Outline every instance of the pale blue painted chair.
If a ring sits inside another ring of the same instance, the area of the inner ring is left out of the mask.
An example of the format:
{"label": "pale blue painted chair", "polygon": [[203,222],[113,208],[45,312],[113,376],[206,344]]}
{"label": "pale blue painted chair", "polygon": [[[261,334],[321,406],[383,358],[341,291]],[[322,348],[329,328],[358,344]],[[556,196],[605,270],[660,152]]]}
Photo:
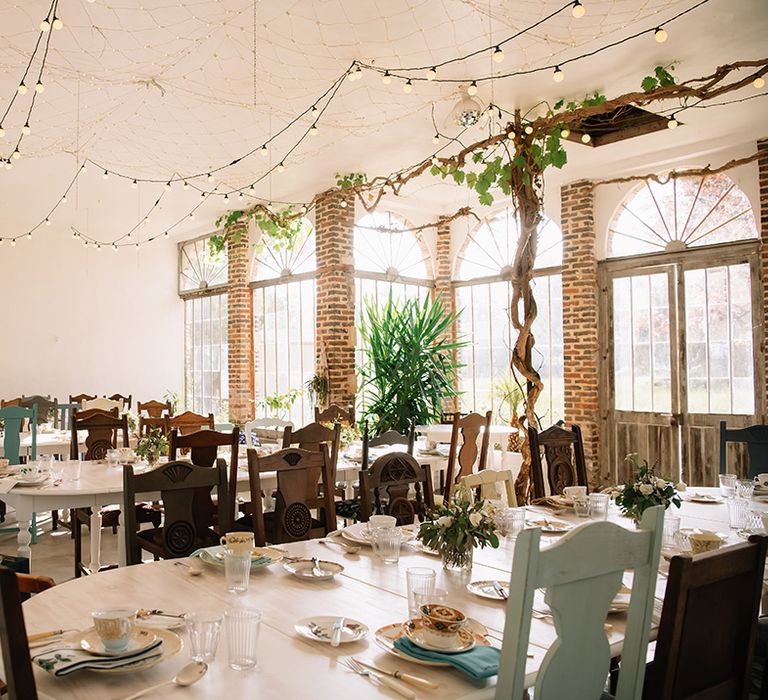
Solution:
{"label": "pale blue painted chair", "polygon": [[[0,419],[4,424],[3,445],[4,457],[9,460],[11,465],[17,465],[21,463],[20,450],[20,442],[24,420],[28,421],[31,438],[31,448],[29,458],[34,462],[37,457],[37,404],[29,408],[18,406],[10,406],[0,409]],[[36,514],[33,513],[30,528],[33,545],[37,540]],[[18,527],[12,528],[0,528],[0,532],[18,532]]]}
{"label": "pale blue painted chair", "polygon": [[80,409],[80,403],[58,403],[57,408],[57,417],[55,427],[61,430],[71,431],[71,423],[73,411]]}

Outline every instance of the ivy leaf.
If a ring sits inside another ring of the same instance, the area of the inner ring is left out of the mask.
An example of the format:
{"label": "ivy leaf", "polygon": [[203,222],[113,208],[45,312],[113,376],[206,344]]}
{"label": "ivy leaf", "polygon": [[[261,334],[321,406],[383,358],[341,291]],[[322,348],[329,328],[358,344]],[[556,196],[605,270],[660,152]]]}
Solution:
{"label": "ivy leaf", "polygon": [[556,102],[553,108],[555,111],[560,109],[563,105],[564,103],[564,99],[562,98],[557,102]]}
{"label": "ivy leaf", "polygon": [[674,66],[670,65],[669,67],[657,66],[655,69],[655,75],[658,80],[659,84],[663,87],[671,86],[675,84],[675,80],[670,71],[674,70]]}
{"label": "ivy leaf", "polygon": [[486,206],[490,206],[494,200],[493,195],[487,191],[479,195],[479,203]]}
{"label": "ivy leaf", "polygon": [[465,174],[463,171],[459,170],[455,170],[453,173],[453,178],[456,183],[456,184],[462,185],[465,179]]}
{"label": "ivy leaf", "polygon": [[642,80],[641,85],[642,89],[646,92],[650,92],[654,90],[658,87],[659,83],[657,79],[652,76],[647,76]]}

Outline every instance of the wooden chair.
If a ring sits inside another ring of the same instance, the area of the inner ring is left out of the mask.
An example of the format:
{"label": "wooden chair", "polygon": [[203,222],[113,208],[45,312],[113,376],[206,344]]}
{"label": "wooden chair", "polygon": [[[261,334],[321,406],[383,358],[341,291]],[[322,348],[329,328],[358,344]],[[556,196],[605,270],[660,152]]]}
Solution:
{"label": "wooden chair", "polygon": [[221,534],[214,530],[210,513],[196,508],[197,494],[204,490],[209,496],[214,487],[217,493],[219,522],[226,521],[229,508],[227,484],[227,466],[225,460],[217,459],[214,467],[199,466],[186,461],[172,461],[147,473],[135,475],[132,466],[125,466],[123,474],[125,503],[135,503],[139,494],[160,493],[163,504],[164,520],[162,527],[137,531],[137,524],[133,516],[134,509],[126,508],[125,531],[127,561],[129,565],[141,563],[141,549],[145,550],[160,558],[169,559],[187,556],[198,548],[218,544]]}
{"label": "wooden chair", "polygon": [[19,405],[29,408],[36,404],[37,408],[37,425],[46,423],[52,420],[56,425],[58,422],[58,401],[55,399],[51,400],[50,396],[46,397],[38,395],[33,395],[29,396],[23,396]]}
{"label": "wooden chair", "polygon": [[511,470],[501,470],[499,471],[486,469],[482,471],[462,477],[458,483],[472,492],[476,492],[476,497],[491,500],[496,500],[500,497],[496,488],[499,483],[503,484],[504,493],[506,497],[508,507],[517,507],[514,485],[515,480]]}
{"label": "wooden chair", "polygon": [[[413,524],[417,515],[423,519],[426,509],[434,509],[434,500],[431,469],[428,465],[420,465],[410,454],[403,452],[390,452],[377,458],[369,469],[360,470],[360,520],[367,521],[372,514],[385,514],[396,517],[398,525]],[[415,492],[415,501],[408,498],[412,486]]]}
{"label": "wooden chair", "polygon": [[55,427],[60,430],[69,431],[71,430],[71,424],[72,416],[74,411],[80,409],[80,404],[74,403],[58,403],[57,416],[54,423]]}
{"label": "wooden chair", "polygon": [[536,679],[534,694],[536,700],[562,700],[566,698],[599,699],[609,671],[611,653],[604,626],[610,604],[620,588],[625,569],[633,569],[633,579],[616,700],[636,700],[641,697],[645,673],[645,660],[651,627],[657,571],[660,554],[664,509],[659,506],[646,510],[637,530],[630,530],[610,522],[596,522],[580,526],[546,549],[540,550],[541,529],[536,528],[520,532],[515,547],[495,700],[518,700],[523,697],[534,594],[538,588],[546,589],[545,600],[553,612],[553,625],[557,638],[549,648]]}
{"label": "wooden chair", "polygon": [[285,428],[289,427],[293,428],[293,423],[279,418],[259,418],[245,423],[243,430],[246,447],[253,448],[257,446],[253,438],[254,433],[260,440],[268,440],[274,442],[281,442],[283,433]]}
{"label": "wooden chair", "polygon": [[[334,489],[331,493],[335,493],[335,484],[340,443],[341,425],[337,422],[332,429],[317,422],[313,422],[295,431],[289,426],[284,429],[282,445],[283,449],[295,446],[305,450],[320,451],[323,444],[328,448],[329,456],[329,464],[331,472],[331,479]],[[321,506],[321,499],[317,499],[318,493],[317,486],[314,487],[315,505]],[[315,485],[320,481],[321,473],[319,469],[315,471]],[[307,493],[307,498],[312,500],[312,493]]]}
{"label": "wooden chair", "polygon": [[649,665],[644,696],[649,700],[729,700],[733,698],[746,698],[759,612],[768,536],[752,535],[748,541],[722,550],[696,555],[679,555],[671,559],[664,601],[653,662]]}
{"label": "wooden chair", "polygon": [[[4,423],[3,442],[3,450],[4,458],[8,459],[11,465],[17,465],[21,463],[20,446],[23,424],[28,423],[31,440],[30,457],[31,461],[35,461],[37,457],[37,405],[33,404],[30,408],[14,405],[7,405],[0,409],[0,420]],[[37,542],[37,533],[36,513],[33,512],[29,528],[32,538],[32,545]],[[4,522],[7,510],[5,502],[0,502],[0,522]],[[0,528],[0,533],[10,533],[19,531],[18,526],[9,528]]]}
{"label": "wooden chair", "polygon": [[[565,487],[575,485],[588,486],[581,430],[578,425],[572,425],[571,430],[555,425],[538,434],[534,428],[528,427],[528,436],[531,454],[531,467],[534,499],[544,498],[548,495],[561,495]],[[550,494],[546,493],[544,478],[546,473]],[[546,471],[542,464],[541,458],[542,448],[546,464]]]}
{"label": "wooden chair", "polygon": [[[755,425],[741,429],[727,429],[725,421],[720,421],[720,452],[719,471],[722,475],[727,472],[727,462],[728,442],[745,443],[748,456],[748,466],[746,470],[746,478],[753,478],[766,469],[768,462],[768,425]],[[735,472],[739,471],[737,466],[730,471]]]}
{"label": "wooden chair", "polygon": [[126,411],[130,411],[132,403],[132,395],[124,396],[118,393],[116,393],[106,398],[110,399],[109,400],[121,402],[122,406],[121,412]]}
{"label": "wooden chair", "polygon": [[37,700],[37,694],[27,637],[17,575],[8,568],[0,567],[0,641],[8,700]]}
{"label": "wooden chair", "polygon": [[34,594],[42,592],[55,586],[55,582],[52,578],[45,576],[37,576],[16,572],[16,574],[19,592],[23,594]]}
{"label": "wooden chair", "polygon": [[107,411],[96,408],[82,411],[74,410],[71,424],[70,459],[77,460],[80,454],[79,447],[78,431],[87,431],[88,435],[85,441],[86,452],[84,456],[84,460],[98,460],[105,459],[107,450],[117,447],[119,441],[122,447],[129,447],[129,441],[127,416],[119,417],[117,408]]}
{"label": "wooden chair", "polygon": [[98,397],[97,396],[83,393],[82,394],[70,395],[69,398],[69,403],[75,403],[81,406],[83,401],[92,400]]}
{"label": "wooden chair", "polygon": [[319,407],[315,406],[314,411],[315,423],[339,423],[350,426],[355,424],[355,415],[354,406],[342,407],[337,404],[332,404],[321,411]]}
{"label": "wooden chair", "polygon": [[160,429],[163,435],[168,436],[171,432],[169,416],[155,417],[141,416],[140,414],[139,418],[138,433],[140,437],[144,437],[150,434],[151,431],[156,428]]}
{"label": "wooden chair", "polygon": [[[238,521],[238,526],[252,525],[256,543],[261,546],[268,542],[276,544],[321,537],[336,529],[336,517],[333,504],[333,483],[331,476],[329,453],[325,444],[320,444],[316,450],[289,448],[261,457],[252,449],[247,449],[252,508],[252,514]],[[273,471],[277,472],[277,486],[274,513],[263,513],[261,473]],[[317,492],[317,472],[321,474],[323,507],[319,510],[317,519],[311,514],[316,505],[306,496]]]}
{"label": "wooden chair", "polygon": [[140,417],[146,414],[146,417],[155,418],[162,418],[164,415],[169,417],[173,415],[173,408],[170,401],[165,402],[161,402],[154,400],[150,400],[146,402],[137,401],[137,411]]}
{"label": "wooden chair", "polygon": [[458,416],[460,420],[470,414],[464,412],[456,411],[454,412],[441,412],[440,419],[440,424],[453,424],[455,417]]}
{"label": "wooden chair", "polygon": [[[454,414],[451,436],[446,477],[442,489],[445,500],[449,502],[455,484],[462,477],[472,473],[477,462],[477,472],[485,469],[488,455],[492,412],[488,411],[484,416],[477,413],[471,413],[462,418],[459,413]],[[481,447],[478,452],[478,441],[482,431]],[[459,448],[459,435],[462,439],[462,444]]]}
{"label": "wooden chair", "polygon": [[98,397],[91,400],[83,400],[82,405],[82,411],[96,409],[104,411],[108,411],[117,410],[119,414],[123,412],[123,405],[121,401]]}
{"label": "wooden chair", "polygon": [[222,533],[230,529],[236,513],[237,478],[239,442],[239,430],[236,426],[228,433],[211,430],[202,430],[183,435],[176,429],[171,429],[169,445],[169,461],[176,461],[183,452],[188,452],[190,461],[195,465],[210,468],[217,464],[219,448],[224,447],[230,447],[230,457],[227,466],[231,510],[223,521],[215,519],[214,514],[216,509],[210,495],[210,491],[200,490],[196,503],[196,509],[201,513],[207,510],[212,518],[216,521]]}
{"label": "wooden chair", "polygon": [[364,470],[370,468],[369,453],[371,447],[402,445],[406,446],[407,455],[413,456],[415,441],[415,430],[412,424],[408,434],[403,434],[393,430],[386,431],[378,436],[370,437],[367,420],[364,425],[362,444],[362,465]]}
{"label": "wooden chair", "polygon": [[18,397],[14,399],[0,400],[0,408],[5,408],[11,406],[21,406],[22,398]]}
{"label": "wooden chair", "polygon": [[214,414],[209,413],[207,417],[190,411],[186,411],[176,416],[170,417],[170,428],[178,430],[179,435],[186,435],[190,433],[206,429],[215,430]]}

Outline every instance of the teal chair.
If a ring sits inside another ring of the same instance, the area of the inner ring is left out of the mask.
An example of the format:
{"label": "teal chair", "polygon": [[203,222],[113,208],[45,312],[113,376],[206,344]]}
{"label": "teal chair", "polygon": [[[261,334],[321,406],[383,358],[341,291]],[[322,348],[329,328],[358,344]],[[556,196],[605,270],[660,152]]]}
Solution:
{"label": "teal chair", "polygon": [[55,428],[69,432],[71,431],[71,421],[74,410],[80,410],[81,405],[78,403],[57,403],[57,417],[55,423]]}
{"label": "teal chair", "polygon": [[[31,448],[30,459],[35,462],[37,455],[37,404],[29,408],[18,406],[10,406],[0,409],[0,420],[4,424],[3,445],[4,458],[9,459],[10,465],[17,465],[21,463],[20,450],[20,442],[24,420],[28,421],[31,437]],[[30,528],[33,545],[37,542],[36,514],[33,512]],[[18,532],[18,527],[13,528],[0,528],[0,532]]]}

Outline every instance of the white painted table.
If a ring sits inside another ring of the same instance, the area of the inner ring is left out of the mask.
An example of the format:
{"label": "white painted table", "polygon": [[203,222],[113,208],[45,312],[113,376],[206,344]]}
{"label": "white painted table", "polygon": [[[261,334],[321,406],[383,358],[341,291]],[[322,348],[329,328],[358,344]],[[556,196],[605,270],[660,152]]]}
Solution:
{"label": "white painted table", "polygon": [[[436,442],[449,443],[451,438],[452,424],[433,424],[431,425],[419,425],[415,426],[415,431],[426,436],[427,439]],[[490,427],[490,442],[492,447],[495,442],[505,442],[510,434],[517,433],[517,429],[508,425],[500,425],[492,424]],[[481,434],[485,431],[482,427]]]}
{"label": "white painted table", "polygon": [[[48,432],[37,431],[37,456],[50,454],[68,458],[70,453],[71,437],[71,432],[56,430]],[[22,433],[19,450],[21,456],[29,457],[31,453],[31,446],[32,442],[30,433]],[[87,431],[78,431],[78,441],[81,452],[85,452],[85,440],[87,436]],[[131,436],[128,443],[134,448],[137,441],[135,437]],[[2,441],[0,439],[0,457],[4,456]]]}

